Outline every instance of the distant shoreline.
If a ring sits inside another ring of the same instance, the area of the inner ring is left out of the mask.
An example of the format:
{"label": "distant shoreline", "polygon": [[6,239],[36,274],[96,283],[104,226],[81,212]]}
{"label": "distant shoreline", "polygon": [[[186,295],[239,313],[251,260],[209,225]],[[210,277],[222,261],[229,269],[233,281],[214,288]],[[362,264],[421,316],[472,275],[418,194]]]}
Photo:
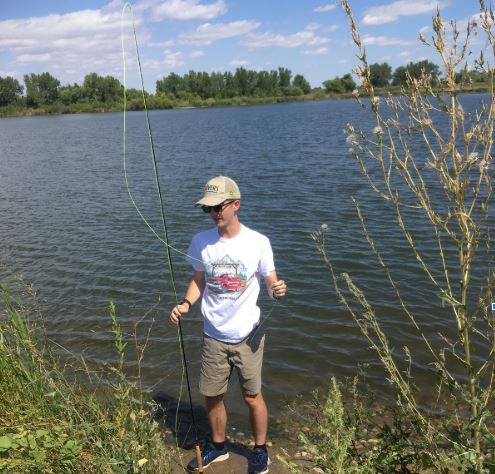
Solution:
{"label": "distant shoreline", "polygon": [[[204,100],[200,99],[191,102],[183,101],[169,102],[155,107],[152,100],[148,106],[148,110],[194,109],[199,108],[244,106],[313,101],[347,99],[351,99],[355,97],[351,92],[341,93],[327,93],[323,91],[316,91],[308,94],[296,96],[252,97],[236,97],[228,99],[219,99],[209,98]],[[68,105],[56,103],[33,108],[10,106],[0,107],[0,118],[17,117],[28,117],[46,115],[57,115],[91,113],[111,113],[123,111],[123,103],[104,104],[79,103]],[[485,93],[490,91],[484,84],[471,87],[464,87],[456,92],[460,94],[477,93]],[[377,96],[400,95],[401,87],[374,88]],[[144,110],[143,104],[134,102],[126,107],[128,112]],[[366,98],[365,94],[361,93],[360,97]]]}

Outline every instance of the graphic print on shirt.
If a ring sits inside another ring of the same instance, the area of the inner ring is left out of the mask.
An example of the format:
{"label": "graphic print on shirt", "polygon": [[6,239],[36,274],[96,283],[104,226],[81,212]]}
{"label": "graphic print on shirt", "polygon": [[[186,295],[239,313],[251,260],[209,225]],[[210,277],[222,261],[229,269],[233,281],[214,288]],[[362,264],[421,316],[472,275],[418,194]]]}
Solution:
{"label": "graphic print on shirt", "polygon": [[237,298],[245,290],[247,278],[245,265],[241,261],[236,261],[227,255],[215,262],[208,262],[206,265],[206,285],[211,292],[218,294],[232,295],[232,298]]}

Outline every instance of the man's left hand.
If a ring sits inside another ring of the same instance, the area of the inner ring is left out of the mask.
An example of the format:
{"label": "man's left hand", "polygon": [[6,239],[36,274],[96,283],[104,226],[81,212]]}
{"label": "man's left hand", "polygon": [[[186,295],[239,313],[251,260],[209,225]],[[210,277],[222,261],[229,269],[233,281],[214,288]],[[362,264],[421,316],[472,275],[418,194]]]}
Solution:
{"label": "man's left hand", "polygon": [[272,295],[274,299],[279,299],[285,296],[287,290],[287,286],[284,280],[277,280],[271,287]]}

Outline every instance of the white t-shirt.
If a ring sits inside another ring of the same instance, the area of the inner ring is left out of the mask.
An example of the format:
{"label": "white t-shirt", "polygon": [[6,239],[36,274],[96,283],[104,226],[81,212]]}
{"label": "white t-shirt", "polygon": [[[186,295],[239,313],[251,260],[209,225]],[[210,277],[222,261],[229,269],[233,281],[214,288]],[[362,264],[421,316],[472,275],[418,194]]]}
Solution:
{"label": "white t-shirt", "polygon": [[195,270],[205,272],[205,288],[203,293],[201,309],[204,317],[204,334],[224,342],[235,343],[241,341],[250,334],[260,320],[260,310],[257,304],[260,287],[260,278],[268,276],[275,269],[272,249],[268,238],[261,234],[241,224],[241,232],[231,240],[220,237],[216,227],[194,235],[189,247],[187,260]]}

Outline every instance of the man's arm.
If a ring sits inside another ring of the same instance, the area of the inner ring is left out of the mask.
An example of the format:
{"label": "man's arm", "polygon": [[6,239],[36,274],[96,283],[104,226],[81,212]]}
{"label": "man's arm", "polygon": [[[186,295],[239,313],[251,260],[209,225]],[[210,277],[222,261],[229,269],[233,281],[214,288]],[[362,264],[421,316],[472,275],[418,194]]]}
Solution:
{"label": "man's arm", "polygon": [[205,273],[202,271],[195,271],[192,279],[188,287],[182,304],[175,305],[172,311],[170,317],[171,321],[175,324],[178,324],[179,318],[183,315],[187,313],[192,305],[200,298],[205,286]]}
{"label": "man's arm", "polygon": [[275,271],[273,271],[265,277],[265,282],[269,296],[273,299],[279,299],[285,296],[287,288],[287,286],[284,280],[279,280]]}

